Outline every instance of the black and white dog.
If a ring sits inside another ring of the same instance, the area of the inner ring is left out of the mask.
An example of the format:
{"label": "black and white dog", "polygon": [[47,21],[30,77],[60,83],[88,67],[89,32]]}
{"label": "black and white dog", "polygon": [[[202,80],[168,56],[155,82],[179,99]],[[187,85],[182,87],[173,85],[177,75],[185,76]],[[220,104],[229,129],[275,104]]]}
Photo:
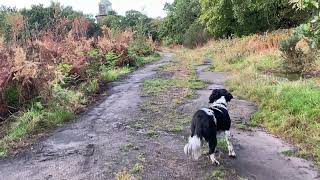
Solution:
{"label": "black and white dog", "polygon": [[219,165],[220,163],[216,160],[215,155],[215,150],[217,143],[217,133],[220,131],[224,131],[230,157],[236,157],[233,147],[230,140],[231,138],[230,132],[231,122],[227,107],[227,103],[231,101],[233,98],[232,94],[225,89],[214,89],[209,99],[210,107],[199,110],[194,114],[191,127],[191,135],[189,138],[189,142],[185,145],[184,150],[185,154],[195,160],[198,160],[201,155],[201,142],[204,138],[208,142],[209,146],[209,155],[212,163]]}

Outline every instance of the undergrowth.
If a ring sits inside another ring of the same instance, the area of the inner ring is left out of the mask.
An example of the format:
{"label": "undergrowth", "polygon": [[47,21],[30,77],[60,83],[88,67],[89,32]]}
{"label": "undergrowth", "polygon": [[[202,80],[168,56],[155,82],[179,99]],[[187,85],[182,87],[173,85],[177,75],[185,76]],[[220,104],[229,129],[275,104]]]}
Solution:
{"label": "undergrowth", "polygon": [[[87,35],[90,30],[89,27],[90,22],[83,16],[68,20],[60,16],[53,19],[55,24],[48,29],[44,30],[39,30],[24,39],[16,38],[16,34],[8,32],[7,36],[13,36],[4,42],[0,36],[0,55],[2,58],[0,64],[0,118],[1,122],[0,131],[0,156],[5,156],[19,144],[25,144],[31,136],[35,136],[56,127],[73,118],[75,114],[81,111],[88,103],[92,102],[94,95],[103,91],[102,87],[108,82],[113,81],[137,68],[141,67],[145,64],[160,58],[159,54],[155,53],[155,48],[152,42],[148,41],[145,37],[138,37],[131,31],[117,32],[105,27],[99,27],[101,33],[95,37]],[[21,14],[13,15],[19,17],[19,22],[22,26],[16,27],[12,26],[13,30],[20,33],[32,31]],[[64,28],[68,25],[69,28]]]}

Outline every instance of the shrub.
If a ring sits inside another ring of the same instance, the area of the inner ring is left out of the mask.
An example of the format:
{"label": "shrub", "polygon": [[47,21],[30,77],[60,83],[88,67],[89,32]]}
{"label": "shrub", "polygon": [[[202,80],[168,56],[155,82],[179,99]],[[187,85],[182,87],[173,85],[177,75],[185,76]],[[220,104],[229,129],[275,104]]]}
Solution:
{"label": "shrub", "polygon": [[117,79],[121,76],[130,72],[131,71],[129,67],[127,66],[124,67],[115,69],[104,69],[101,74],[102,78],[102,80],[107,81],[105,82],[113,81]]}
{"label": "shrub", "polygon": [[301,41],[301,37],[295,34],[294,34],[286,40],[281,41],[280,44],[280,50],[282,51],[284,60],[284,68],[286,71],[293,72],[301,72],[299,73],[305,72],[311,70],[316,58],[316,54],[315,51],[305,52],[300,48],[296,45]]}
{"label": "shrub", "polygon": [[4,98],[7,103],[7,105],[13,108],[18,108],[19,103],[20,105],[19,98],[19,93],[17,89],[13,86],[11,86],[7,87],[4,91]]}
{"label": "shrub", "polygon": [[152,44],[152,43],[148,41],[143,37],[138,37],[138,38],[131,42],[129,46],[129,50],[132,52],[133,52],[139,56],[148,56],[154,53],[155,49]]}
{"label": "shrub", "polygon": [[91,94],[96,93],[99,89],[99,84],[98,79],[92,79],[94,80],[90,80],[87,82],[83,82],[80,86],[81,91],[86,93],[87,94]]}

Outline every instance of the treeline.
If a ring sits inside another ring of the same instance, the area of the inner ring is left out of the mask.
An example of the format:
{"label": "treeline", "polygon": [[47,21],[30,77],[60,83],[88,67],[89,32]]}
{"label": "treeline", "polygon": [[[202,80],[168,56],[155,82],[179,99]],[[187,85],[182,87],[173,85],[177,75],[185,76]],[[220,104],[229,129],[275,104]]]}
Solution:
{"label": "treeline", "polygon": [[162,20],[159,18],[156,19],[150,18],[144,14],[138,11],[134,10],[131,10],[126,12],[124,16],[120,15],[119,15],[114,11],[110,11],[106,17],[102,20],[101,24],[113,29],[114,30],[123,31],[129,29],[130,29],[138,33],[138,35],[143,35],[143,36],[152,38],[155,41],[160,41],[159,31],[158,30],[160,26]]}
{"label": "treeline", "polygon": [[254,0],[176,0],[171,4],[166,4],[165,9],[167,12],[168,16],[163,19],[160,26],[159,33],[160,39],[166,44],[173,44],[171,43],[183,44],[191,47],[204,42],[210,37],[219,37],[242,36],[262,32],[275,30],[281,28],[287,28],[296,27],[310,18],[311,14],[307,9],[294,9],[289,0],[270,0],[266,1]]}
{"label": "treeline", "polygon": [[12,34],[14,33],[17,40],[24,40],[31,37],[36,38],[36,34],[40,34],[45,31],[49,31],[55,28],[55,26],[60,20],[64,20],[66,22],[64,30],[67,31],[71,30],[72,26],[72,21],[77,18],[84,17],[88,22],[88,30],[86,36],[91,37],[95,34],[101,33],[101,29],[95,22],[95,18],[85,15],[81,12],[75,11],[70,7],[64,7],[57,3],[53,3],[49,6],[45,7],[41,4],[37,5],[33,5],[31,9],[25,9],[17,10],[16,8],[6,7],[4,6],[0,7],[0,34],[4,37],[7,42],[16,39],[12,39]]}

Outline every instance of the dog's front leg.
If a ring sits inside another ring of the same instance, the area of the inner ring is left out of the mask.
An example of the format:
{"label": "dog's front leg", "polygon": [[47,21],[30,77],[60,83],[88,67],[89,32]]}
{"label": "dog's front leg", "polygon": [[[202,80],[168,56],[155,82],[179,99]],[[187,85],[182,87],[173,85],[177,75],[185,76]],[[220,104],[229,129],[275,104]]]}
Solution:
{"label": "dog's front leg", "polygon": [[225,137],[227,144],[230,158],[231,157],[236,157],[236,154],[233,147],[231,140],[231,135],[230,131],[225,131]]}
{"label": "dog's front leg", "polygon": [[217,161],[214,152],[215,154],[215,149],[217,145],[217,138],[215,137],[213,137],[208,141],[209,145],[209,155],[211,160],[213,164],[220,165],[219,161]]}

